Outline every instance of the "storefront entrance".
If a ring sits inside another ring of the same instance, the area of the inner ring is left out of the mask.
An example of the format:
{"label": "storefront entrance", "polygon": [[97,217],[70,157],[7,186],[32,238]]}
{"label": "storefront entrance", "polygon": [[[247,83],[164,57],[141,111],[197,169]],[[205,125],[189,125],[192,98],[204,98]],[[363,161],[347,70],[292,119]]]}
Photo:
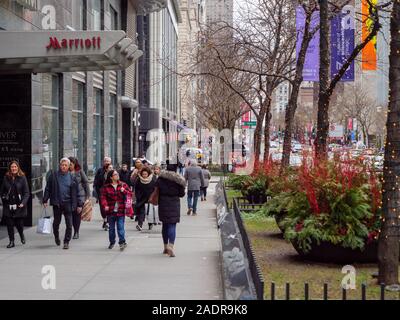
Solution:
{"label": "storefront entrance", "polygon": [[[33,168],[32,165],[32,125],[31,108],[32,104],[31,75],[28,74],[24,75],[14,75],[0,76],[0,178],[2,183],[8,164],[11,160],[17,160],[20,164],[27,177],[29,183],[31,188],[31,176]],[[26,220],[26,226],[32,226],[32,201],[30,200],[28,206],[28,216]],[[1,209],[1,217],[2,215],[2,207]]]}

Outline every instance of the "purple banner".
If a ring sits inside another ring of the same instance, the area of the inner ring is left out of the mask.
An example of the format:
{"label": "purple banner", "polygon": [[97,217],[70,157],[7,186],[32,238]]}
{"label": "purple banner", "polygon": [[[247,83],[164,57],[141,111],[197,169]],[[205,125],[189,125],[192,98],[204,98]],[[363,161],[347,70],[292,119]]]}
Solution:
{"label": "purple banner", "polygon": [[[354,6],[348,5],[343,8],[342,12],[332,19],[331,24],[331,77],[333,78],[339,71],[347,59],[353,51],[355,46],[355,22],[354,15],[355,11]],[[354,81],[355,77],[355,73],[354,60],[340,81],[347,82]]]}
{"label": "purple banner", "polygon": [[[320,35],[319,30],[311,40],[307,51],[306,56],[303,72],[303,81],[319,81],[319,49]],[[301,6],[298,6],[296,12],[296,23],[297,35],[296,56],[298,57],[300,51],[304,33],[305,20],[306,16],[304,10]],[[310,30],[314,30],[319,24],[320,19],[319,16],[319,11],[313,13],[310,26]]]}

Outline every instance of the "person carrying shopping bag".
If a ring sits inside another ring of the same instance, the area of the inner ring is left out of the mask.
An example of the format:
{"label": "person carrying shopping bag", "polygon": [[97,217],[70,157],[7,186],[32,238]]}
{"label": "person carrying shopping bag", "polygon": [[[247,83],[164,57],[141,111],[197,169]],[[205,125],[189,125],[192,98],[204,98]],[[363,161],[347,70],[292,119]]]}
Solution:
{"label": "person carrying shopping bag", "polygon": [[25,237],[23,232],[24,226],[24,218],[27,217],[27,205],[30,195],[28,183],[25,175],[17,161],[12,161],[8,166],[8,170],[5,175],[1,186],[0,193],[3,204],[3,214],[6,220],[9,239],[10,243],[7,247],[9,249],[15,247],[14,225],[17,228],[22,244],[26,243]]}
{"label": "person carrying shopping bag", "polygon": [[[75,178],[78,184],[79,190],[78,196],[83,204],[87,201],[90,201],[90,191],[89,182],[87,177],[85,173],[81,167],[77,158],[73,157],[69,157],[70,162],[70,171]],[[79,239],[79,234],[81,222],[81,215],[76,212],[73,212],[73,226],[74,232],[73,239]]]}
{"label": "person carrying shopping bag", "polygon": [[107,217],[107,221],[109,225],[109,250],[114,248],[116,241],[116,228],[118,234],[120,250],[124,250],[127,246],[125,238],[125,226],[124,228],[126,211],[125,204],[127,195],[131,195],[132,193],[128,185],[120,181],[119,175],[117,170],[112,170],[107,174],[107,178],[105,184],[101,190],[100,203]]}
{"label": "person carrying shopping bag", "polygon": [[69,244],[72,234],[72,218],[73,212],[81,213],[84,204],[78,196],[79,192],[78,184],[76,179],[69,171],[70,165],[70,161],[67,157],[60,160],[60,165],[59,170],[55,172],[51,171],[48,177],[43,197],[43,205],[45,208],[49,205],[47,203],[50,199],[50,205],[53,206],[54,220],[53,225],[53,229],[56,245],[60,246],[61,243],[59,237],[59,227],[63,216],[65,217],[66,227],[63,249],[69,249]]}
{"label": "person carrying shopping bag", "polygon": [[142,231],[143,226],[146,216],[146,209],[149,209],[149,206],[147,206],[150,196],[153,193],[156,180],[150,168],[144,166],[139,172],[136,180],[134,186],[136,200],[135,207],[135,213],[137,217],[138,221],[138,225],[136,227],[138,231]]}

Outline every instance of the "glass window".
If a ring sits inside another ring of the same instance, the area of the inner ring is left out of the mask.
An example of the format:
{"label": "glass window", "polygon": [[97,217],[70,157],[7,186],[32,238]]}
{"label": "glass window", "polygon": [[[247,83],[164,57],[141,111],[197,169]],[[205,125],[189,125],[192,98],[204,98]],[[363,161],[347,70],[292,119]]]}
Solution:
{"label": "glass window", "polygon": [[119,30],[119,16],[117,11],[110,5],[110,9],[111,23],[111,30]]}
{"label": "glass window", "polygon": [[93,2],[92,0],[93,23],[93,27],[95,31],[103,30],[102,29],[102,14],[103,0],[94,0]]}
{"label": "glass window", "polygon": [[117,131],[116,133],[117,127],[116,123],[117,119],[117,96],[112,94],[110,96],[110,102],[109,123],[109,132],[110,156],[112,160],[113,163],[117,163],[117,153],[116,155],[117,147]]}
{"label": "glass window", "polygon": [[102,128],[103,106],[103,91],[95,88],[94,93],[94,101],[93,126],[93,161],[94,171],[101,167],[102,157],[102,142],[103,144],[102,137]]}
{"label": "glass window", "polygon": [[85,30],[87,29],[86,22],[87,0],[74,0],[73,3],[73,8],[72,6],[74,29],[77,30]]}
{"label": "glass window", "polygon": [[73,95],[72,118],[72,129],[73,147],[73,151],[74,157],[78,158],[81,164],[83,165],[85,160],[84,151],[84,120],[86,112],[85,101],[85,85],[82,83],[77,81],[73,81],[73,90],[72,95]]}
{"label": "glass window", "polygon": [[13,1],[11,2],[12,6],[12,11],[17,15],[21,17],[23,17],[24,13],[24,7],[22,5],[15,1]]}
{"label": "glass window", "polygon": [[43,123],[42,140],[43,160],[46,173],[51,169],[55,170],[58,168],[59,154],[59,111],[60,97],[59,93],[60,87],[60,80],[58,76],[49,74],[42,74],[42,109]]}

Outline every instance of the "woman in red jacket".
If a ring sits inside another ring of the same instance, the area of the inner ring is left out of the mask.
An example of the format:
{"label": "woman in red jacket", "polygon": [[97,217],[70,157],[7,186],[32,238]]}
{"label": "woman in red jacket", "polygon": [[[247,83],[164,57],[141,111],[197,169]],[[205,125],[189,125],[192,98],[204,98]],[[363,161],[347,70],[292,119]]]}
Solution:
{"label": "woman in red jacket", "polygon": [[120,249],[124,250],[127,245],[125,238],[125,232],[124,228],[125,220],[125,204],[126,196],[131,193],[130,189],[127,184],[120,181],[118,172],[115,170],[111,170],[107,175],[106,181],[101,191],[101,204],[107,216],[107,220],[109,225],[109,238],[110,244],[108,248],[111,249],[114,247],[116,240],[116,234],[115,230],[117,224],[117,229],[119,241]]}

